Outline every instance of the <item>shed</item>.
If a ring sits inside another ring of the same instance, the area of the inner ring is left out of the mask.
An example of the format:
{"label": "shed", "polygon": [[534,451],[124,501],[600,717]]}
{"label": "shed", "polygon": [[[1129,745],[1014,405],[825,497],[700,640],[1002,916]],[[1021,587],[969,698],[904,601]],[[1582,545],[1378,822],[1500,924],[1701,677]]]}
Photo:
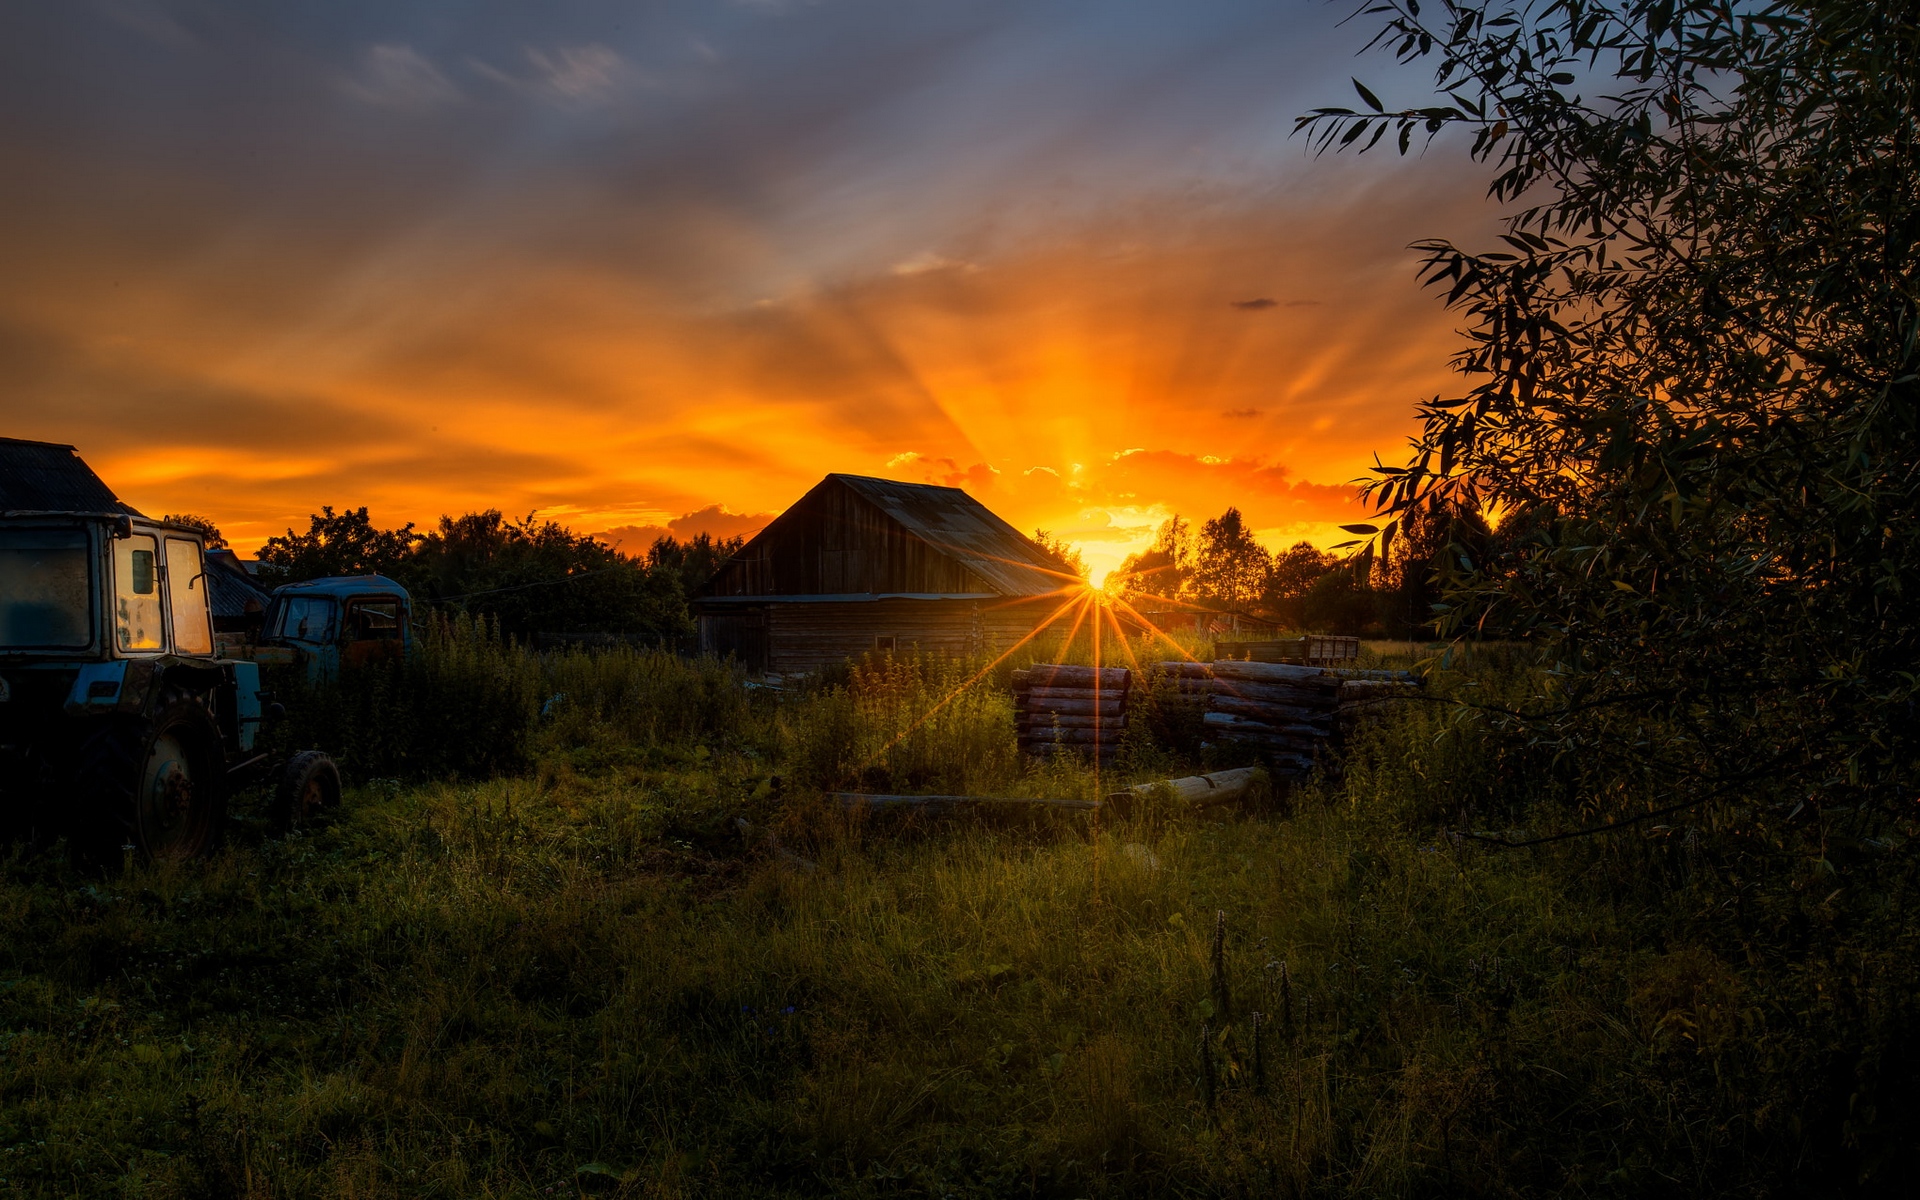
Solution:
{"label": "shed", "polygon": [[761,531],[697,590],[693,602],[702,652],[738,657],[752,672],[805,673],[871,652],[917,648],[937,654],[971,654],[1007,648],[1052,616],[1078,581],[1036,544],[961,489],[831,473]]}

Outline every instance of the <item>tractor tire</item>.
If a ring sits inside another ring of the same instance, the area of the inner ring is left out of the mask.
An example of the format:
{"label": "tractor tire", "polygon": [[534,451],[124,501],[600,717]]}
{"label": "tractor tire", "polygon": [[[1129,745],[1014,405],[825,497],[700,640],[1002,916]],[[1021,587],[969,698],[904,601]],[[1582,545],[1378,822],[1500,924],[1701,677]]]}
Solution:
{"label": "tractor tire", "polygon": [[305,751],[294,755],[282,769],[276,791],[274,812],[276,823],[282,831],[291,831],[308,825],[321,812],[338,806],[341,795],[341,782],[337,767],[327,754],[317,751]]}
{"label": "tractor tire", "polygon": [[203,703],[188,697],[173,700],[151,719],[112,718],[83,742],[75,791],[81,804],[68,840],[84,860],[101,865],[117,863],[128,848],[146,861],[182,861],[209,856],[219,843],[225,818],[225,762],[218,727]]}

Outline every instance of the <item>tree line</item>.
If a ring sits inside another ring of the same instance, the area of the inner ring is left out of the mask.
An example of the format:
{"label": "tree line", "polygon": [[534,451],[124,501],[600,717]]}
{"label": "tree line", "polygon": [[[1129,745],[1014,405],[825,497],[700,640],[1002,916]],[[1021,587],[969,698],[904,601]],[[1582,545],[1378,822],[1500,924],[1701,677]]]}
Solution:
{"label": "tree line", "polygon": [[[541,634],[607,634],[657,645],[677,645],[693,634],[687,598],[745,543],[744,537],[714,538],[704,532],[683,540],[667,535],[656,539],[643,554],[631,554],[551,520],[508,518],[498,509],[441,517],[436,527],[422,531],[412,523],[382,529],[371,520],[367,507],[336,509],[328,505],[310,517],[308,528],[267,539],[259,554],[261,582],[269,587],[327,576],[381,574],[401,583],[423,605],[495,619],[503,632],[523,638]],[[197,521],[217,538],[211,522]]]}
{"label": "tree line", "polygon": [[1388,555],[1363,553],[1346,559],[1303,540],[1277,553],[1260,544],[1235,506],[1199,526],[1176,514],[1161,524],[1150,547],[1127,558],[1117,572],[1121,594],[1135,606],[1171,602],[1181,608],[1249,613],[1289,628],[1370,636],[1409,637],[1425,634],[1437,619],[1441,579],[1467,559],[1475,566],[1495,571],[1515,556],[1522,525],[1507,521],[1496,530],[1477,509],[1465,504],[1438,505],[1405,524]]}

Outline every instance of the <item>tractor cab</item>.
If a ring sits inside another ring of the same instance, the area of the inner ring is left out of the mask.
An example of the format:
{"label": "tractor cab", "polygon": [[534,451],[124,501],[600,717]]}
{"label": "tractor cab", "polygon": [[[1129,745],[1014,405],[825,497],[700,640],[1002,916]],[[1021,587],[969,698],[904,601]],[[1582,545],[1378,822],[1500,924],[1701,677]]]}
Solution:
{"label": "tractor cab", "polygon": [[411,599],[402,585],[381,575],[330,577],[276,588],[267,612],[260,643],[251,656],[257,661],[303,664],[310,681],[317,682],[335,677],[343,665],[351,667],[404,658],[411,650]]}
{"label": "tractor cab", "polygon": [[117,861],[127,849],[150,858],[188,858],[205,854],[219,841],[229,789],[280,771],[280,809],[290,822],[339,797],[338,772],[325,756],[311,751],[277,767],[255,745],[261,722],[280,710],[261,689],[258,665],[228,656],[217,639],[204,534],[196,528],[150,519],[118,499],[68,445],[0,438],[0,832],[61,833],[88,859]]}

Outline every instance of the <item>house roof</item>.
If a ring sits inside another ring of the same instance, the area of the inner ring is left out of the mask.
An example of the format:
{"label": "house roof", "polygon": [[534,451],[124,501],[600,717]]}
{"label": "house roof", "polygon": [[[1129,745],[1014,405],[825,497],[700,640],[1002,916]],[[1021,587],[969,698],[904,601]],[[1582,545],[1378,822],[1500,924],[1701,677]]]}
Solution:
{"label": "house roof", "polygon": [[1048,559],[1035,543],[961,489],[836,473],[828,475],[871,502],[915,536],[965,566],[1003,596],[1038,595],[1055,592],[1066,583],[1057,564]]}
{"label": "house roof", "polygon": [[236,555],[228,549],[214,549],[206,551],[205,558],[209,601],[216,616],[239,617],[251,612],[264,610],[272,594],[254,582]]}
{"label": "house roof", "polygon": [[0,438],[0,513],[51,512],[142,516],[138,511],[120,501],[69,445]]}

